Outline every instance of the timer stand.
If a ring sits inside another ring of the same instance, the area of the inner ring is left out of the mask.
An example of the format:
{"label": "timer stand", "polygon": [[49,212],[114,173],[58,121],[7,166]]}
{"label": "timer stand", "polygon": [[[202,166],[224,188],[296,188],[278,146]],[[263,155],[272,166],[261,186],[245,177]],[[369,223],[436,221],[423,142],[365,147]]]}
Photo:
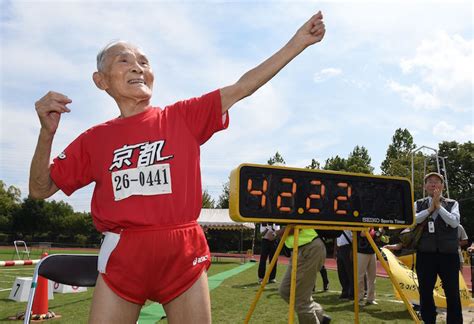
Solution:
{"label": "timer stand", "polygon": [[[247,314],[244,323],[249,323],[251,317],[260,298],[269,279],[270,274],[276,263],[285,241],[292,230],[294,233],[294,242],[293,255],[291,259],[292,263],[291,284],[290,288],[289,311],[288,324],[294,324],[294,311],[296,291],[296,278],[298,250],[299,230],[303,229],[338,230],[351,230],[353,233],[353,242],[352,246],[353,252],[353,268],[358,270],[357,249],[357,244],[358,232],[364,231],[368,240],[376,254],[377,258],[383,266],[393,285],[401,297],[415,323],[421,323],[418,317],[410,303],[397,283],[388,265],[375,243],[369,232],[369,227],[328,226],[320,225],[306,225],[288,224],[285,229],[284,232],[269,266],[266,271],[265,275]],[[359,302],[358,298],[354,298],[354,323],[359,324]],[[354,271],[354,296],[358,296],[358,284],[357,271]]]}
{"label": "timer stand", "polygon": [[[370,227],[408,228],[415,225],[413,206],[413,192],[411,183],[407,178],[382,176],[322,170],[313,170],[281,166],[274,166],[244,163],[231,172],[229,191],[229,215],[235,222],[268,222],[287,224],[285,231],[245,320],[248,323],[272,271],[290,230],[294,230],[295,247],[293,253],[289,308],[289,323],[293,323],[296,285],[296,274],[299,230],[304,229],[337,230],[351,230],[353,234],[353,257],[354,269],[357,269],[357,232],[365,232],[367,237],[379,260],[389,276],[392,283],[400,295],[415,323],[421,323],[394,277],[370,235],[368,235]],[[355,323],[359,323],[359,309],[358,298],[354,302]],[[356,297],[358,293],[357,272],[354,270],[354,290]]]}

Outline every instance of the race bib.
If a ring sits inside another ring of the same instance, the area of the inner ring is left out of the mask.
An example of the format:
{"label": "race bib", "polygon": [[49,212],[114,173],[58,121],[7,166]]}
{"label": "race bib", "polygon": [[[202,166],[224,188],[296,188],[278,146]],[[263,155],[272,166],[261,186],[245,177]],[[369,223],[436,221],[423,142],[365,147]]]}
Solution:
{"label": "race bib", "polygon": [[112,181],[115,201],[121,200],[129,197],[133,195],[151,195],[168,194],[172,192],[171,187],[171,183],[170,164],[156,164],[150,166],[134,168],[112,172]]}

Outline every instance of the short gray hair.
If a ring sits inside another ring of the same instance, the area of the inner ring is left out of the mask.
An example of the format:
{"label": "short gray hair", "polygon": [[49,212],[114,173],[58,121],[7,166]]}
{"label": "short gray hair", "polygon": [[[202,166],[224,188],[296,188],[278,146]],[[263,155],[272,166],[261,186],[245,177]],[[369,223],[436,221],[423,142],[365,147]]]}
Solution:
{"label": "short gray hair", "polygon": [[104,64],[106,56],[108,50],[114,46],[121,43],[130,44],[132,44],[130,42],[123,40],[114,40],[106,45],[97,55],[97,71],[103,71],[104,67]]}

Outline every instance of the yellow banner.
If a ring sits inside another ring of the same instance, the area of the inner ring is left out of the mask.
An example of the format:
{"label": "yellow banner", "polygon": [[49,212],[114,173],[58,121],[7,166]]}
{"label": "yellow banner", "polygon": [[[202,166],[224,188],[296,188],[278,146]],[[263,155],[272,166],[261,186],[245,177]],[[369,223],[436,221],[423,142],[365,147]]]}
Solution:
{"label": "yellow banner", "polygon": [[[388,264],[397,284],[398,284],[406,298],[413,304],[419,305],[418,281],[416,273],[411,268],[415,261],[414,255],[405,256],[398,259],[389,249],[382,248],[382,252],[386,256]],[[459,273],[459,282],[461,302],[463,307],[470,307],[472,302],[468,288],[461,273]],[[438,276],[433,293],[435,304],[438,307],[446,308],[447,306],[444,291],[441,286],[440,278]],[[401,298],[397,291],[394,288],[396,298],[401,300]],[[406,262],[405,264],[401,259]]]}

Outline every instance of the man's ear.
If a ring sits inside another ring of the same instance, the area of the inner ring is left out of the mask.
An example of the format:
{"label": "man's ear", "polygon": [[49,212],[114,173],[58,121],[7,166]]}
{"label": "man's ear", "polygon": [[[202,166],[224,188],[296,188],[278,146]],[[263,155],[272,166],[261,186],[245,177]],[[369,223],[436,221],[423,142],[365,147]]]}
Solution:
{"label": "man's ear", "polygon": [[93,75],[93,80],[97,87],[102,90],[106,90],[108,88],[107,85],[104,74],[101,72],[94,72]]}

